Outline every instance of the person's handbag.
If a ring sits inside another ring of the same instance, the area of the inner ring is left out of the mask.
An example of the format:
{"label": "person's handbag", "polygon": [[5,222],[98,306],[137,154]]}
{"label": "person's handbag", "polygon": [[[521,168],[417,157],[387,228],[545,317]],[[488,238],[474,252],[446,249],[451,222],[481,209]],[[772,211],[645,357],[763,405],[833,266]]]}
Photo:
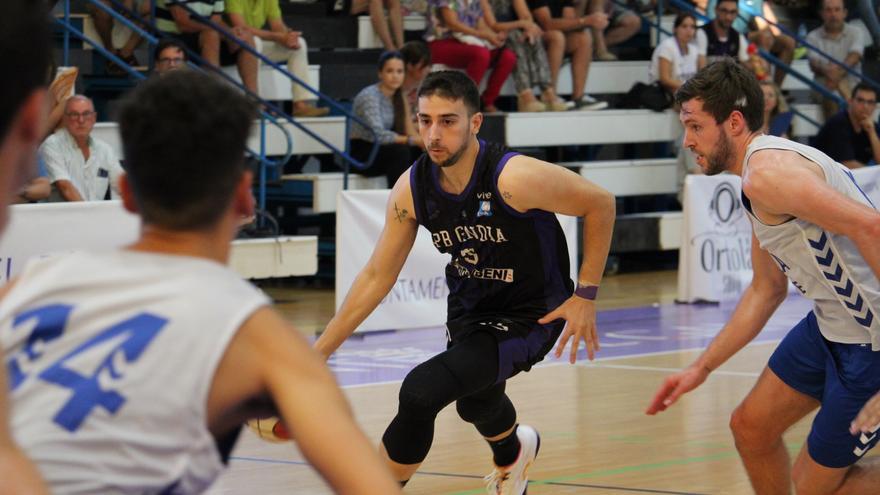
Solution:
{"label": "person's handbag", "polygon": [[621,108],[644,108],[659,112],[663,111],[671,107],[673,102],[671,95],[657,82],[651,84],[647,84],[640,82],[635,82],[631,88],[622,98],[618,107]]}

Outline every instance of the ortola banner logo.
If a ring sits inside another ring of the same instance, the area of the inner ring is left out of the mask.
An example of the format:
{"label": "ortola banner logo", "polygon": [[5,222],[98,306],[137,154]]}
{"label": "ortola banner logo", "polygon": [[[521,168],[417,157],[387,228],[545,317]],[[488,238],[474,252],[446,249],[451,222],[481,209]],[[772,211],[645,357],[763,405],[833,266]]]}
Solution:
{"label": "ortola banner logo", "polygon": [[743,206],[739,196],[739,191],[729,182],[725,181],[717,185],[712,195],[712,199],[709,205],[709,215],[719,228],[735,224],[743,215]]}

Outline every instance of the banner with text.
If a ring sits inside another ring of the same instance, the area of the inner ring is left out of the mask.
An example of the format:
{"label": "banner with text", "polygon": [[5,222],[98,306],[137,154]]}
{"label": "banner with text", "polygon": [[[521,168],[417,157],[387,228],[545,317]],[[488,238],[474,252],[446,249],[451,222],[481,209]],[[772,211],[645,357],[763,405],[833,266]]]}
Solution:
{"label": "banner with text", "polygon": [[[445,280],[445,268],[451,258],[447,255],[439,253],[432,243],[431,234],[425,229],[420,227],[411,252],[390,292],[357,331],[368,331],[443,326],[446,320],[446,301],[448,290]],[[385,223],[385,210],[390,190],[361,190],[357,191],[343,191],[338,198],[336,240],[336,305],[338,309],[357,275],[371,255]],[[568,243],[572,279],[577,276],[577,218],[557,215]]]}
{"label": "banner with text", "polygon": [[[752,276],[751,253],[751,226],[741,200],[741,179],[736,175],[723,174],[714,176],[690,175],[686,178],[684,191],[682,236],[679,257],[678,284],[678,300],[682,302],[715,302],[725,300],[737,299],[749,284]],[[856,182],[875,205],[880,205],[880,167],[868,167],[852,171]]]}

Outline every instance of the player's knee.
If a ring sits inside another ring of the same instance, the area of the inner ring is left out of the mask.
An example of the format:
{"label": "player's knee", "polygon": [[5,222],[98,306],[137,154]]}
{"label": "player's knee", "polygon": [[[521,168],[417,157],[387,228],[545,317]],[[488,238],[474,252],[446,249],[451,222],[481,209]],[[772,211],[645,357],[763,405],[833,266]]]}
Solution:
{"label": "player's knee", "polygon": [[733,435],[738,448],[749,446],[751,448],[755,447],[761,440],[761,432],[758,424],[749,417],[742,405],[739,405],[731,415],[729,425],[731,431]]}
{"label": "player's knee", "polygon": [[456,409],[460,418],[466,422],[473,424],[477,424],[484,423],[492,419],[493,419],[494,413],[490,408],[485,407],[485,405],[482,401],[478,401],[465,399],[461,399],[456,402]]}
{"label": "player's knee", "polygon": [[450,402],[443,397],[441,388],[432,379],[432,373],[427,367],[426,362],[412,370],[406,377],[401,386],[399,394],[399,414],[407,417],[421,419],[432,419]]}

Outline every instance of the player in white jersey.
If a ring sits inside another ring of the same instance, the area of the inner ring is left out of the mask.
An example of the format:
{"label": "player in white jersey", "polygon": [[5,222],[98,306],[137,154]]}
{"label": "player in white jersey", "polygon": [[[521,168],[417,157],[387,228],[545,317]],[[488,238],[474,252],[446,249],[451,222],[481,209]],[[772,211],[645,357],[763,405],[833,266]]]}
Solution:
{"label": "player in white jersey", "polygon": [[219,475],[245,419],[279,413],[306,457],[335,490],[343,493],[392,494],[400,491],[368,439],[356,426],[348,405],[327,368],[305,340],[270,307],[267,298],[225,266],[240,219],[253,214],[252,175],[245,165],[244,148],[255,114],[253,105],[228,85],[196,72],[182,71],[144,83],[125,100],[118,115],[128,174],[120,181],[124,207],[142,216],[141,238],[125,249],[59,256],[30,262],[0,300],[0,338],[10,379],[12,431],[17,441],[36,463],[55,494],[200,493]]}
{"label": "player in white jersey", "polygon": [[[0,59],[8,73],[0,79],[0,233],[4,229],[7,218],[7,207],[20,192],[26,183],[36,173],[36,151],[40,141],[45,114],[47,75],[50,57],[50,34],[45,3],[28,0],[8,0],[3,2],[3,14],[0,18]],[[0,495],[45,493],[45,488],[37,472],[14,443],[9,427],[5,368],[0,365]]]}
{"label": "player in white jersey", "polygon": [[[700,385],[709,374],[754,338],[787,295],[786,276],[807,297],[814,301],[814,308],[781,342],[751,392],[732,415],[731,426],[738,450],[756,494],[788,494],[793,481],[798,494],[875,493],[880,485],[880,471],[871,458],[856,463],[877,441],[876,435],[849,432],[851,421],[880,386],[880,292],[880,214],[862,192],[847,169],[814,148],[761,134],[763,101],[762,91],[752,73],[735,62],[721,61],[704,68],[678,90],[675,96],[685,130],[684,145],[694,152],[702,169],[709,175],[725,171],[742,176],[743,201],[753,226],[752,249],[753,278],[731,317],[702,355],[686,369],[666,378],[646,412],[651,415],[668,408],[682,394]],[[808,437],[792,468],[782,437],[784,431],[819,406]]]}

